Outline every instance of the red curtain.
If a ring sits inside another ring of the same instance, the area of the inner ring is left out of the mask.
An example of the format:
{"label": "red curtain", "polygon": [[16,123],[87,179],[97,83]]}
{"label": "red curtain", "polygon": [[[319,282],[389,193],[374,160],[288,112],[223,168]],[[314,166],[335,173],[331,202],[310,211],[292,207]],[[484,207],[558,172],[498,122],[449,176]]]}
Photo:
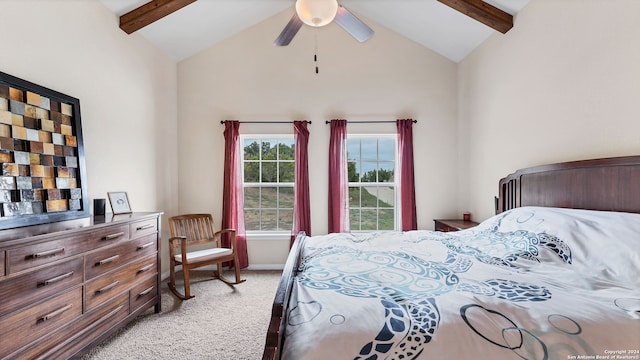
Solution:
{"label": "red curtain", "polygon": [[[223,190],[222,229],[236,229],[236,237],[237,251],[239,259],[239,268],[245,268],[249,264],[248,259],[243,207],[243,196],[241,166],[242,155],[239,134],[240,123],[237,121],[225,121],[225,128],[224,132],[225,144],[224,180]],[[223,246],[229,246],[230,242],[230,238],[222,237]]]}
{"label": "red curtain", "polygon": [[331,120],[330,125],[329,162],[328,177],[328,233],[343,232],[349,232],[348,203],[347,155],[346,147],[347,127],[347,120]]}
{"label": "red curtain", "polygon": [[293,229],[290,245],[292,245],[296,236],[300,231],[304,231],[309,236],[311,236],[310,201],[308,166],[308,150],[309,132],[307,126],[307,121],[294,121],[295,151],[295,175]]}
{"label": "red curtain", "polygon": [[417,221],[415,195],[414,164],[413,147],[413,137],[412,133],[413,119],[401,119],[396,121],[397,127],[399,163],[399,181],[400,187],[399,191],[401,218],[401,230],[405,231],[417,229]]}

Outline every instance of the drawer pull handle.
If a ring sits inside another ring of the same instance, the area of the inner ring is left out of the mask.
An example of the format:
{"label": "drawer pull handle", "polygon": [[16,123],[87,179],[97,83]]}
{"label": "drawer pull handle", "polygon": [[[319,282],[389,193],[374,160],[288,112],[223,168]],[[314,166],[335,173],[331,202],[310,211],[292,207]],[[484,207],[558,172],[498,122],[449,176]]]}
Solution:
{"label": "drawer pull handle", "polygon": [[138,273],[144,272],[152,268],[153,268],[154,264],[150,264],[148,265],[147,265],[143,267],[138,270]]}
{"label": "drawer pull handle", "polygon": [[136,231],[146,230],[147,229],[153,228],[156,226],[152,224],[145,224],[147,225],[140,226],[136,228]]}
{"label": "drawer pull handle", "polygon": [[153,285],[152,287],[150,287],[139,293],[138,297],[142,297],[146,295],[151,292],[154,288]]}
{"label": "drawer pull handle", "polygon": [[34,259],[40,258],[57,255],[64,252],[64,247],[60,248],[58,248],[41,252],[32,254],[32,255],[26,257],[29,258],[36,258]]}
{"label": "drawer pull handle", "polygon": [[97,290],[96,293],[100,294],[110,290],[116,287],[119,283],[119,281],[116,281],[102,288]]}
{"label": "drawer pull handle", "polygon": [[54,283],[59,282],[67,278],[71,277],[74,273],[75,272],[71,271],[70,272],[51,278],[42,282],[38,284],[38,288],[39,287],[50,285]]}
{"label": "drawer pull handle", "polygon": [[69,304],[52,312],[41,317],[38,321],[39,322],[43,322],[51,319],[62,314],[63,313],[72,308],[72,304]]}
{"label": "drawer pull handle", "polygon": [[106,235],[101,239],[104,240],[112,240],[120,237],[125,235],[125,233],[123,232],[118,232],[120,233],[109,234],[111,235]]}
{"label": "drawer pull handle", "polygon": [[156,245],[155,244],[155,242],[150,242],[142,245],[138,245],[137,247],[137,250],[142,250],[150,246]]}
{"label": "drawer pull handle", "polygon": [[96,266],[99,266],[107,264],[114,261],[120,257],[120,255],[115,255],[108,258],[103,259],[96,263]]}

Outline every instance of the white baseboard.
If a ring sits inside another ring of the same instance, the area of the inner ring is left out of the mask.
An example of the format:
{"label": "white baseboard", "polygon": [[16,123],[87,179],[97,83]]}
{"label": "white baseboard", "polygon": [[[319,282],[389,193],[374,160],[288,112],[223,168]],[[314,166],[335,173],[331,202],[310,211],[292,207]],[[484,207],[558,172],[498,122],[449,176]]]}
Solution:
{"label": "white baseboard", "polygon": [[[255,265],[250,265],[246,268],[241,270],[259,271],[278,270],[284,270],[284,264],[257,264]],[[214,264],[209,266],[205,266],[197,269],[191,271],[213,271],[215,268]],[[163,282],[168,279],[170,275],[170,271],[162,272],[161,278]],[[176,271],[181,271],[181,266],[176,267]]]}
{"label": "white baseboard", "polygon": [[283,270],[284,268],[284,264],[257,264],[255,265],[250,265],[245,269],[248,270]]}

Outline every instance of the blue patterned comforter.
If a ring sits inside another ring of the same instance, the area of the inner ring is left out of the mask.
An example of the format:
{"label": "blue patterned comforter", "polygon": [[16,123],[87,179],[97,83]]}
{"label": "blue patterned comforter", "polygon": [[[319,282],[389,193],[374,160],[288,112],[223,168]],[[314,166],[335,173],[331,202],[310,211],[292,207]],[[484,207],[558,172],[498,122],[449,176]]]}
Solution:
{"label": "blue patterned comforter", "polygon": [[573,359],[628,355],[640,360],[640,215],[578,210],[529,207],[511,210],[487,220],[475,228],[453,233],[426,231],[332,234],[306,238],[299,272],[295,279],[288,310],[283,359]]}

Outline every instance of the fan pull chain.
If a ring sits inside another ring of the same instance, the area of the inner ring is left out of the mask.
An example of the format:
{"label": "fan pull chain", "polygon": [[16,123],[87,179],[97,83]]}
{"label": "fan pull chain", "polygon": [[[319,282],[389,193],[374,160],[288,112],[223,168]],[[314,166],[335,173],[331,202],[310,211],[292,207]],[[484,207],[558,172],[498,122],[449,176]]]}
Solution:
{"label": "fan pull chain", "polygon": [[318,74],[319,74],[318,57],[317,58],[318,46],[317,31],[316,29],[315,36],[315,52],[314,57],[315,69],[315,73]]}

